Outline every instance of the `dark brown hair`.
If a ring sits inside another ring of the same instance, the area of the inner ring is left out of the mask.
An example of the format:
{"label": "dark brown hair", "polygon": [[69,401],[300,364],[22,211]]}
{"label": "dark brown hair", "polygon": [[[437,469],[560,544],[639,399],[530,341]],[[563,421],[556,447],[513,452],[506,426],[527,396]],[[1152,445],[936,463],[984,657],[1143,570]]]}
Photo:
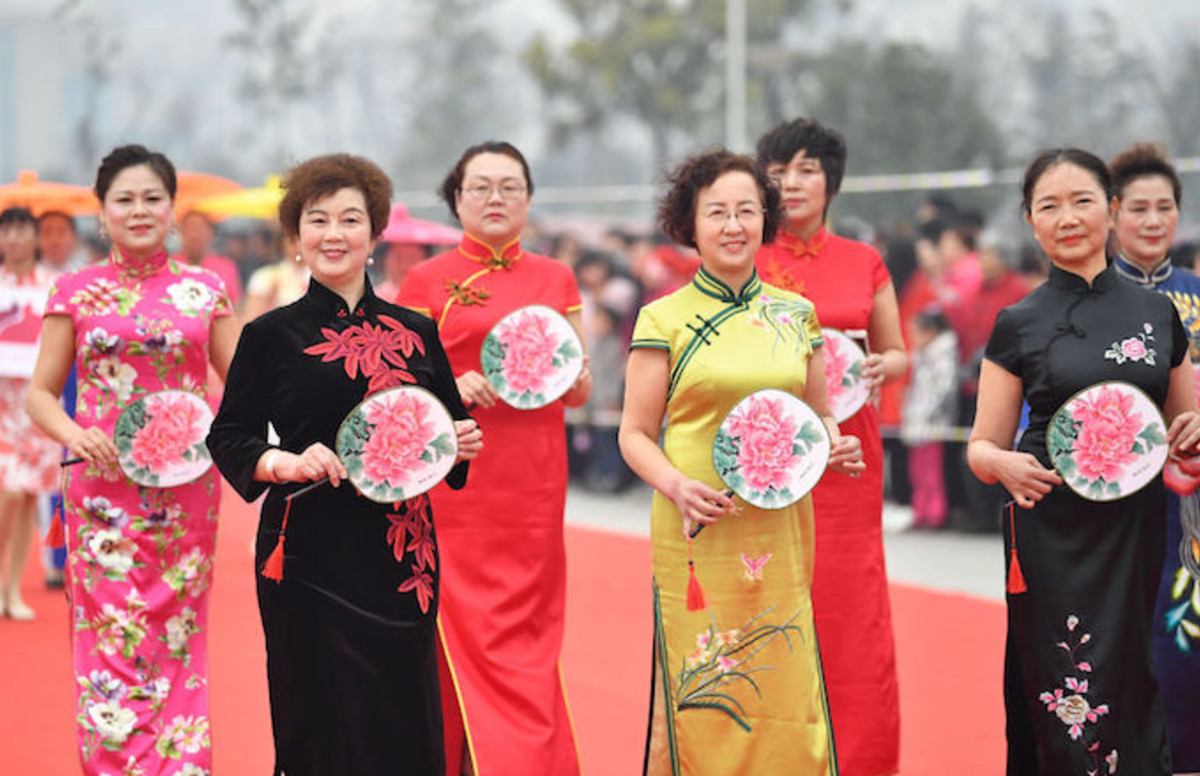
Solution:
{"label": "dark brown hair", "polygon": [[1123,197],[1125,188],[1136,179],[1144,177],[1161,176],[1165,178],[1171,183],[1176,206],[1180,206],[1182,193],[1181,182],[1175,167],[1168,159],[1164,147],[1158,144],[1138,143],[1113,158],[1109,165],[1118,198]]}
{"label": "dark brown hair", "polygon": [[21,206],[15,206],[4,209],[0,214],[0,227],[10,225],[19,225],[26,224],[31,225],[36,233],[38,230],[38,222],[29,209]]}
{"label": "dark brown hair", "polygon": [[142,145],[132,144],[115,147],[102,161],[98,169],[93,191],[102,204],[118,173],[128,168],[144,164],[151,169],[160,180],[173,201],[176,194],[177,184],[175,167],[164,154],[148,150]]}
{"label": "dark brown hair", "polygon": [[709,186],[726,173],[745,172],[755,179],[764,213],[762,241],[765,245],[774,239],[781,220],[780,194],[752,158],[723,149],[713,149],[688,158],[667,175],[667,182],[670,188],[658,205],[657,216],[661,230],[674,241],[694,248],[697,198],[700,191]]}
{"label": "dark brown hair", "polygon": [[826,207],[840,189],[844,174],[848,152],[846,143],[841,133],[820,123],[814,119],[798,118],[782,124],[761,137],[756,146],[757,162],[765,170],[770,164],[779,163],[788,164],[797,153],[803,150],[807,158],[814,158],[819,160],[826,179]]}
{"label": "dark brown hair", "polygon": [[1111,202],[1114,195],[1114,188],[1108,168],[1104,161],[1089,151],[1071,147],[1044,150],[1038,153],[1025,172],[1022,184],[1022,210],[1027,215],[1031,215],[1032,194],[1037,182],[1046,172],[1062,163],[1069,163],[1088,171],[1094,176],[1104,192],[1106,203]]}
{"label": "dark brown hair", "polygon": [[302,210],[308,204],[346,188],[358,190],[364,196],[372,237],[377,240],[388,222],[393,186],[387,175],[373,162],[363,157],[342,153],[314,157],[299,164],[286,173],[284,181],[285,194],[279,206],[279,220],[285,235],[294,238],[298,236]]}
{"label": "dark brown hair", "polygon": [[487,141],[467,148],[443,181],[438,192],[440,196],[447,204],[452,215],[458,220],[458,215],[455,195],[461,188],[465,175],[465,169],[470,160],[483,153],[496,153],[511,157],[521,165],[525,179],[525,183],[528,194],[532,197],[534,186],[528,163],[522,153],[513,145],[504,141]]}

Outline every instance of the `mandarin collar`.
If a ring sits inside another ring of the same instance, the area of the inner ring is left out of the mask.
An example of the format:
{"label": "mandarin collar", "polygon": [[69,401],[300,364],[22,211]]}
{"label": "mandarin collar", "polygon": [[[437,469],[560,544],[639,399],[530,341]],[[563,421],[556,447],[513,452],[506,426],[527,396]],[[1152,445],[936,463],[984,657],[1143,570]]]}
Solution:
{"label": "mandarin collar", "polygon": [[731,287],[710,273],[702,266],[697,272],[692,282],[704,294],[729,304],[747,303],[761,291],[763,285],[755,269],[739,291],[735,293]]}
{"label": "mandarin collar", "polygon": [[498,251],[489,244],[465,232],[458,247],[459,251],[469,258],[493,269],[510,269],[523,255],[520,245],[519,236]]}
{"label": "mandarin collar", "polygon": [[798,257],[810,256],[816,258],[829,240],[829,234],[823,224],[813,235],[810,240],[806,241],[781,229],[775,241]]}
{"label": "mandarin collar", "polygon": [[1147,272],[1142,266],[1131,261],[1119,255],[1113,259],[1113,266],[1120,275],[1147,288],[1154,288],[1172,277],[1173,267],[1169,257],[1165,257],[1162,261],[1151,270]]}
{"label": "mandarin collar", "polygon": [[113,246],[109,259],[110,263],[120,275],[138,280],[146,279],[165,268],[169,260],[165,249],[157,252],[151,256],[144,259],[137,259],[123,255],[117,247]]}
{"label": "mandarin collar", "polygon": [[328,317],[349,318],[347,317],[363,318],[368,317],[376,308],[378,299],[373,290],[369,276],[366,276],[363,295],[352,312],[345,300],[338,294],[322,284],[315,278],[310,278],[308,290],[304,298]]}
{"label": "mandarin collar", "polygon": [[1111,259],[1105,269],[1095,276],[1090,286],[1086,280],[1081,276],[1052,264],[1050,270],[1048,281],[1052,286],[1077,293],[1097,292],[1110,289],[1118,280],[1118,276]]}

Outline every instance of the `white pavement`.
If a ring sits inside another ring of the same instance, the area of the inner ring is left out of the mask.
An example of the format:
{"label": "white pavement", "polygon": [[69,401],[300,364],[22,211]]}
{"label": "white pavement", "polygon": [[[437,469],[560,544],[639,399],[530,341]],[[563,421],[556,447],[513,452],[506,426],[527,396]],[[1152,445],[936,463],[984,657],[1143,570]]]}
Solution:
{"label": "white pavement", "polygon": [[[996,534],[967,534],[950,531],[906,531],[912,517],[906,508],[886,504],[883,517],[886,557],[890,579],[895,582],[998,601],[1004,599],[1003,540]],[[568,491],[566,513],[567,523],[631,536],[648,537],[651,490],[639,484],[620,494],[601,494],[589,492],[573,484]]]}

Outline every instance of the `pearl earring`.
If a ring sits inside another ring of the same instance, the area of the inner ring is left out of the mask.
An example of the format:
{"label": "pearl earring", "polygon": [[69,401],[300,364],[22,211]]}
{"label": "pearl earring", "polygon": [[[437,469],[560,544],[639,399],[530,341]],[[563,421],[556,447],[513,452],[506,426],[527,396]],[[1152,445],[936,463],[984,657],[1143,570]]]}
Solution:
{"label": "pearl earring", "polygon": [[296,255],[294,260],[298,263],[302,263],[303,259],[300,253],[296,254]]}
{"label": "pearl earring", "polygon": [[375,264],[375,260],[373,256],[368,256],[366,263],[369,266],[374,266]]}

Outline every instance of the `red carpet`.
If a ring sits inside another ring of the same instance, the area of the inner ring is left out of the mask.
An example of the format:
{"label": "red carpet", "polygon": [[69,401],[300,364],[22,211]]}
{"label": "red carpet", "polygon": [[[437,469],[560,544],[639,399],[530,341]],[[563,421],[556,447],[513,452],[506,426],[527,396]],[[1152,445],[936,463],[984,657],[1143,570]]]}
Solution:
{"label": "red carpet", "polygon": [[[1003,722],[1001,689],[1004,613],[1001,604],[895,585],[892,590],[900,673],[903,726],[902,776],[984,776],[1003,772]],[[651,631],[648,541],[573,528],[567,534],[570,574],[568,624],[563,663],[586,776],[629,776],[640,772],[648,690]],[[253,589],[250,548],[257,513],[226,490],[213,593],[210,639],[211,710],[216,776],[264,776],[272,765],[262,640]],[[41,589],[41,567],[33,560],[26,576],[25,597],[40,615],[33,624],[0,620],[0,774],[7,776],[55,776],[77,773],[65,599]]]}

